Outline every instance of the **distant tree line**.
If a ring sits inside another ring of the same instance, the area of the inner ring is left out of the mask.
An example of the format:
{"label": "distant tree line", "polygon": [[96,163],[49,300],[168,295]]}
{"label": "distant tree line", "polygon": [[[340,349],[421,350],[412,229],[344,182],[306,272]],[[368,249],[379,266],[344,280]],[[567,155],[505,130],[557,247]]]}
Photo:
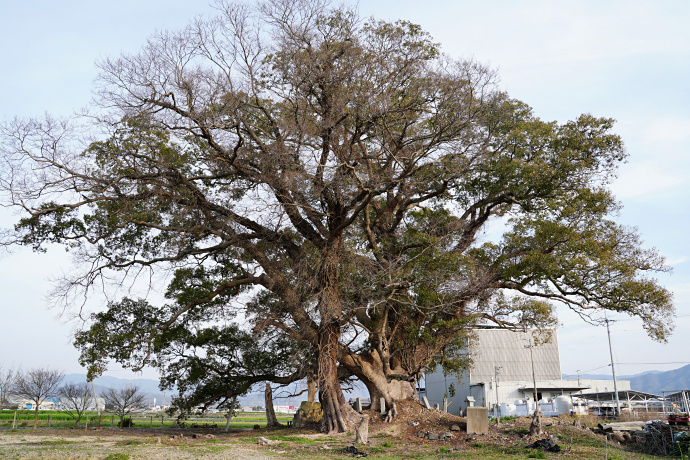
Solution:
{"label": "distant tree line", "polygon": [[[20,369],[4,368],[0,365],[0,409],[18,409],[18,404],[15,399],[23,399],[31,402],[31,406],[34,411],[34,431],[37,427],[39,407],[49,399],[60,399],[60,410],[75,420],[75,426],[78,425],[85,413],[92,407],[98,407],[94,388],[86,381],[79,383],[63,383],[64,377],[64,371],[43,367],[35,368],[24,371]],[[120,389],[109,388],[101,395],[105,403],[105,407],[113,411],[119,418],[119,427],[131,426],[131,420],[126,418],[134,408],[140,407],[144,402],[145,396],[136,385]]]}

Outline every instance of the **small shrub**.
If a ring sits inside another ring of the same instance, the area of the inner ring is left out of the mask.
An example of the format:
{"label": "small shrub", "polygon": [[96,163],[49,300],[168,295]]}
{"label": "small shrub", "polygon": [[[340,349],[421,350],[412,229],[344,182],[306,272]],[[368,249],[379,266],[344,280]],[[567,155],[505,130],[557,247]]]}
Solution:
{"label": "small shrub", "polygon": [[393,447],[394,444],[390,441],[386,441],[382,443],[381,446],[388,448]]}
{"label": "small shrub", "polygon": [[547,458],[545,453],[542,451],[534,451],[529,454],[528,457],[529,458],[543,459]]}
{"label": "small shrub", "polygon": [[125,417],[120,421],[118,423],[118,427],[123,428],[127,428],[132,427],[135,425],[131,417]]}

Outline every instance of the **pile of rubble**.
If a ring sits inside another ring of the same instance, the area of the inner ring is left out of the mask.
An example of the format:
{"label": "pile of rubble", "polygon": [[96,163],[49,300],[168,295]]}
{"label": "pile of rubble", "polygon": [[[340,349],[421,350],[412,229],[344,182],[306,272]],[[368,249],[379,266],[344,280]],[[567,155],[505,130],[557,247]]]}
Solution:
{"label": "pile of rubble", "polygon": [[599,424],[598,431],[603,434],[606,434],[609,438],[622,444],[630,444],[635,446],[644,453],[651,454],[668,454],[672,452],[679,433],[674,434],[667,421],[657,420],[645,422],[627,422],[604,424]]}

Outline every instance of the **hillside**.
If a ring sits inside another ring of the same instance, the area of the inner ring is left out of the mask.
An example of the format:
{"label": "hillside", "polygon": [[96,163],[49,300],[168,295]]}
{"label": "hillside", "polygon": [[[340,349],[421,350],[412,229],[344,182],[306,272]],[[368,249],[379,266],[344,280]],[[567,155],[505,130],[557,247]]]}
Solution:
{"label": "hillside", "polygon": [[[617,377],[622,380],[630,380],[632,389],[652,394],[661,395],[663,391],[686,390],[690,390],[690,364],[680,368],[668,371],[648,371],[643,373],[632,375],[622,375]],[[579,377],[589,379],[612,379],[611,374],[583,374]],[[564,374],[562,378],[569,379],[577,379],[578,375],[572,375]]]}
{"label": "hillside", "polygon": [[631,377],[631,388],[649,393],[661,395],[662,391],[685,390],[690,389],[690,364],[673,370],[662,372],[646,373]]}

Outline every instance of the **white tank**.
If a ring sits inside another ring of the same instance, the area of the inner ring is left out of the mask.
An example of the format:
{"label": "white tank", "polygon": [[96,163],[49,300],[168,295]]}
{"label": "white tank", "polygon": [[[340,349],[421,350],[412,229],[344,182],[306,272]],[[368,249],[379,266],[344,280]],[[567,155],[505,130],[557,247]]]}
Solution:
{"label": "white tank", "polygon": [[559,415],[570,414],[573,407],[573,405],[570,397],[562,395],[557,397],[555,406],[557,411]]}

